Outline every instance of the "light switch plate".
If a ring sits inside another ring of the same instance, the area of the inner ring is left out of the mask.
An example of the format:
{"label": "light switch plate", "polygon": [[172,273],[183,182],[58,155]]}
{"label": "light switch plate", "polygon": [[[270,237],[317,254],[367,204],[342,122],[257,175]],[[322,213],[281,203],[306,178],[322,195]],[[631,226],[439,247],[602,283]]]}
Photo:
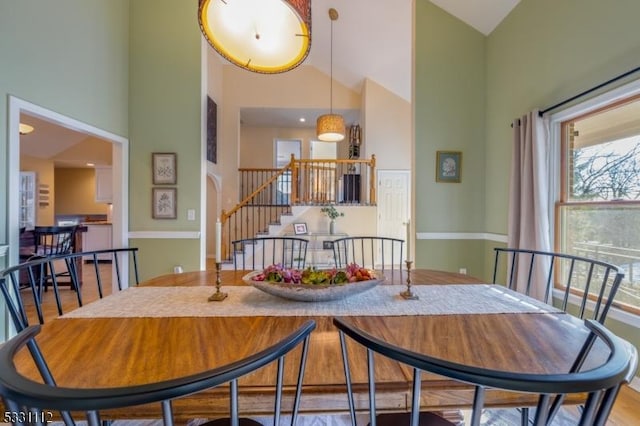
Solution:
{"label": "light switch plate", "polygon": [[190,221],[194,221],[195,219],[195,209],[187,209],[187,219]]}

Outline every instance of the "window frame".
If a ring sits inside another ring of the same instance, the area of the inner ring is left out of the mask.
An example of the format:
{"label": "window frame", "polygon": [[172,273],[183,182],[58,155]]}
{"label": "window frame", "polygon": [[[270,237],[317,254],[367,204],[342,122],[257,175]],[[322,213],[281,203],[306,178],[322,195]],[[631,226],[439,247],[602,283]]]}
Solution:
{"label": "window frame", "polygon": [[[640,79],[621,86],[561,111],[549,115],[550,145],[552,153],[549,172],[551,185],[554,190],[553,202],[549,204],[551,210],[552,220],[551,234],[556,252],[561,249],[562,236],[561,221],[562,208],[568,206],[640,206],[640,201],[627,200],[601,201],[568,201],[568,195],[567,173],[569,168],[568,159],[568,144],[566,140],[566,126],[569,121],[577,120],[612,109],[624,104],[640,100]],[[633,323],[637,323],[637,318],[640,314],[640,307],[613,302],[612,307],[628,314],[632,314],[636,319]],[[556,280],[555,288],[560,289]]]}

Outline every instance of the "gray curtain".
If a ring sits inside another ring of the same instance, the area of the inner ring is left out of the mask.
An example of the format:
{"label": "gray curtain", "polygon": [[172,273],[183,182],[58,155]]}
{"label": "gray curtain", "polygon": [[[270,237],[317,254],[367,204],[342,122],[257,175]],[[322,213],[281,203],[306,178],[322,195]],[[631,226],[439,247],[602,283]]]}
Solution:
{"label": "gray curtain", "polygon": [[[550,177],[552,172],[549,168],[550,163],[549,130],[548,121],[539,116],[538,110],[534,110],[513,122],[513,149],[510,182],[510,190],[508,224],[508,247],[545,251],[551,251],[549,211]],[[530,295],[540,300],[544,299],[544,278],[534,276],[534,283]],[[524,291],[526,271],[523,264],[515,276],[518,277],[518,290]],[[536,265],[534,269],[544,271],[547,265]]]}

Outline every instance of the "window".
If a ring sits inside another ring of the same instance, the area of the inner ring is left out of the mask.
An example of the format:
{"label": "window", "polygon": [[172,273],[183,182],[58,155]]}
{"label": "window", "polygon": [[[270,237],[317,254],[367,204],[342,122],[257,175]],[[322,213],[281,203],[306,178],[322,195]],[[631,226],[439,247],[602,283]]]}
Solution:
{"label": "window", "polygon": [[640,96],[635,96],[568,120],[561,123],[560,199],[556,204],[556,245],[559,251],[598,259],[618,265],[624,269],[625,278],[616,298],[617,305],[640,314]]}

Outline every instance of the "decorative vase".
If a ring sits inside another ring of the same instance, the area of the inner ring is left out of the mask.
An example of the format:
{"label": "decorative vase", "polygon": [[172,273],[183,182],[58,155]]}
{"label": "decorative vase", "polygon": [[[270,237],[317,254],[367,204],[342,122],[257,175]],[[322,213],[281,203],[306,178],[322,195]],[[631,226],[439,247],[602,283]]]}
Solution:
{"label": "decorative vase", "polygon": [[335,220],[331,220],[329,226],[329,232],[330,234],[334,234],[335,232]]}

